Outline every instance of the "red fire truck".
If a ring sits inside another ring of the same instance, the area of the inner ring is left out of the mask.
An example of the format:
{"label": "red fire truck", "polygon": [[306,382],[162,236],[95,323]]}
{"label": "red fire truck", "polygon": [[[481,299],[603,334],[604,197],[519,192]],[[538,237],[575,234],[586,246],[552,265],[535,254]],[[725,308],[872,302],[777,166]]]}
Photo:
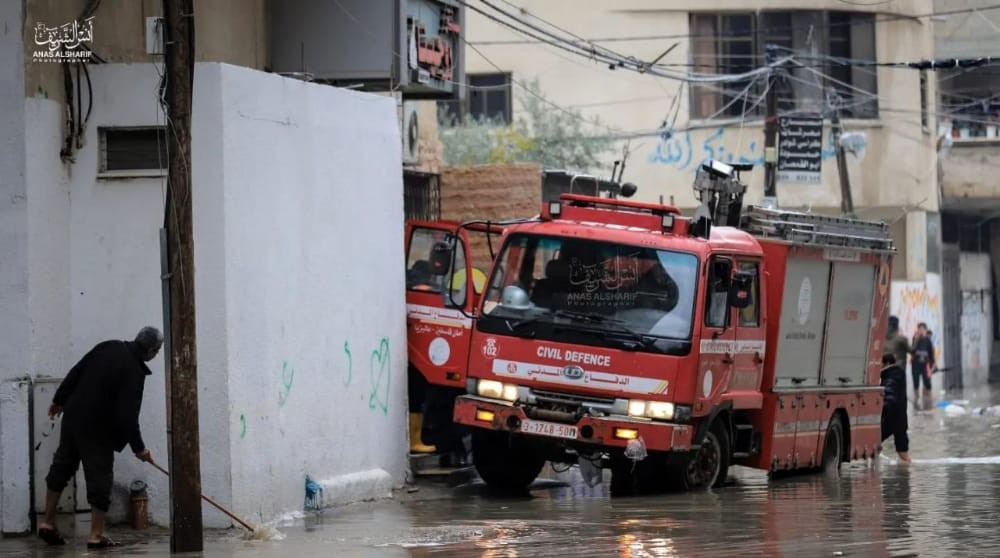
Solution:
{"label": "red fire truck", "polygon": [[[872,457],[879,451],[882,396],[879,378],[893,248],[886,224],[744,206],[740,167],[710,161],[699,169],[694,188],[702,203],[693,217],[683,217],[675,207],[620,199],[566,194],[546,203],[538,218],[505,225],[502,241],[481,296],[454,299],[447,289],[437,303],[411,309],[411,332],[422,323],[412,312],[442,312],[431,339],[410,345],[411,353],[424,351],[453,386],[463,381],[466,392],[455,400],[454,421],[472,428],[473,461],[486,484],[505,491],[524,491],[547,462],[586,463],[612,469],[612,492],[720,486],[732,464],[773,471],[838,468],[843,460]],[[449,271],[461,263],[458,255],[447,262]]]}

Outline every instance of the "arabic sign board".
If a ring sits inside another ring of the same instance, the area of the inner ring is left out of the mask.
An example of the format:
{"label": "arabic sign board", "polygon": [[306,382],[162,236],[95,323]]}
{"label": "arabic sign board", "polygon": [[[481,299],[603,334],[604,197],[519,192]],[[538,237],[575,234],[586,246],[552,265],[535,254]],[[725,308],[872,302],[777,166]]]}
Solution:
{"label": "arabic sign board", "polygon": [[810,184],[820,184],[821,174],[823,123],[822,117],[818,115],[804,115],[779,117],[779,149],[777,165],[777,180],[783,182]]}

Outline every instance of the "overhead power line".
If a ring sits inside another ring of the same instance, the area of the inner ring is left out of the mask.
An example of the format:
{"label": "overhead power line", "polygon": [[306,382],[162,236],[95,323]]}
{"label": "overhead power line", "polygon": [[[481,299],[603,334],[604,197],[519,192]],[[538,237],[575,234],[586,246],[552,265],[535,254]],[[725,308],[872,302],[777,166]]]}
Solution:
{"label": "overhead power line", "polygon": [[[485,4],[491,6],[510,21],[505,20],[463,0],[457,0],[460,4],[509,29],[579,56],[595,61],[608,64],[611,69],[620,68],[674,80],[701,83],[741,82],[767,73],[773,68],[792,59],[785,57],[765,66],[737,74],[709,74],[672,72],[630,56],[626,57],[613,51],[590,44],[581,44],[518,18],[488,2],[483,0]],[[471,42],[463,39],[466,44],[481,54]]]}
{"label": "overhead power line", "polygon": [[[876,17],[871,21],[855,20],[831,23],[821,27],[828,28],[835,28],[848,26],[878,24],[906,20],[916,20],[929,18],[996,10],[1000,9],[1000,3],[977,8],[968,8],[940,11],[913,15],[897,14],[880,17]],[[613,36],[581,38],[581,40],[592,43],[633,42],[678,39],[686,39],[702,37],[717,37],[740,36],[746,33],[732,31],[730,32],[673,34],[629,36]],[[538,41],[521,39],[511,39],[507,40],[481,41],[474,42],[478,46],[524,45],[531,44]],[[797,26],[779,26],[760,28],[758,32],[784,33],[797,30],[807,30],[818,27],[814,25],[799,25]]]}

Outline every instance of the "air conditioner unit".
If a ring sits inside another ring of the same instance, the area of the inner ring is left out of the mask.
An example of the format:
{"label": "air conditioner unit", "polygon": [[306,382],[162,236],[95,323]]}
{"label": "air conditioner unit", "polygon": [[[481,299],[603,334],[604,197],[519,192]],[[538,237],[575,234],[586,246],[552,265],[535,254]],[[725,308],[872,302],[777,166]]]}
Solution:
{"label": "air conditioner unit", "polygon": [[404,163],[413,164],[418,162],[419,148],[418,144],[419,132],[419,123],[416,103],[410,102],[404,102],[403,107],[402,130],[402,139],[403,149],[402,160]]}

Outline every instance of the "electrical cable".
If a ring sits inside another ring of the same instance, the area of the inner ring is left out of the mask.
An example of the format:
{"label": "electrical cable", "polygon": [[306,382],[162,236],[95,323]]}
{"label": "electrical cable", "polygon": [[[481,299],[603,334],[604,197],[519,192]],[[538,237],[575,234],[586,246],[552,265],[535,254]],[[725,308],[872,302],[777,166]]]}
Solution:
{"label": "electrical cable", "polygon": [[[585,49],[577,44],[508,14],[500,10],[510,18],[520,24],[552,37],[555,41],[544,39],[539,40],[577,55],[609,64],[609,68],[619,67],[670,79],[703,83],[740,81],[768,72],[770,68],[787,62],[791,57],[784,58],[765,66],[737,74],[718,74],[678,73],[668,72],[633,57],[623,57]],[[518,26],[487,13],[463,0],[455,0],[460,4],[499,24],[524,35],[538,39],[537,35]],[[468,46],[479,52],[470,42],[465,41]],[[489,5],[487,0],[480,0]]]}
{"label": "electrical cable", "polygon": [[[1000,9],[1000,4],[994,4],[988,6],[950,10],[912,15],[898,14],[882,17],[876,17],[871,21],[852,21],[832,23],[822,26],[827,29],[860,25],[868,25],[908,20],[917,20],[929,18],[996,10]],[[732,31],[717,33],[698,33],[634,36],[618,36],[582,39],[590,43],[628,42],[674,39],[710,38],[720,37],[741,36],[743,32]],[[770,27],[758,29],[758,32],[774,32],[787,33],[795,31],[807,31],[816,25],[791,25]],[[497,41],[476,41],[477,46],[490,46],[531,44],[531,41],[517,40],[499,40]]]}

